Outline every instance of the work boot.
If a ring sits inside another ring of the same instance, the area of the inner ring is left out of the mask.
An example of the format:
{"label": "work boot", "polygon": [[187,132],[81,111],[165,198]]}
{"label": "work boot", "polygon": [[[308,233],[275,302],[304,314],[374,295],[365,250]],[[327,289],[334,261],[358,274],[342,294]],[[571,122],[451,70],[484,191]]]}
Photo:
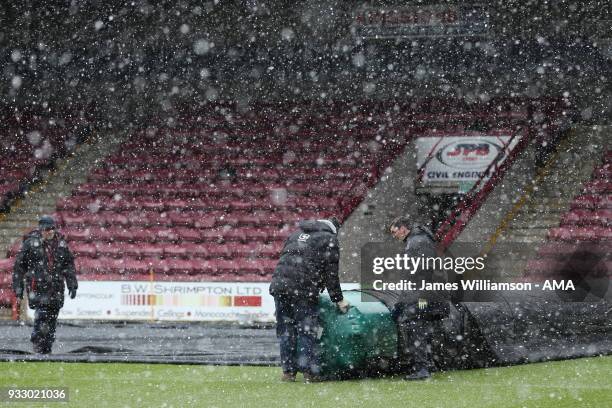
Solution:
{"label": "work boot", "polygon": [[323,380],[320,376],[314,375],[310,373],[306,373],[306,372],[303,374],[304,378],[304,382],[307,383],[311,383],[322,382]]}
{"label": "work boot", "polygon": [[410,381],[417,380],[425,380],[431,377],[431,375],[430,371],[426,368],[421,368],[408,375],[407,375],[403,378]]}
{"label": "work boot", "polygon": [[38,344],[34,343],[33,345],[33,349],[34,353],[39,354],[50,354],[51,352],[51,347],[45,344]]}
{"label": "work boot", "polygon": [[282,375],[281,380],[283,382],[295,382],[296,378],[296,377],[295,373],[284,372]]}

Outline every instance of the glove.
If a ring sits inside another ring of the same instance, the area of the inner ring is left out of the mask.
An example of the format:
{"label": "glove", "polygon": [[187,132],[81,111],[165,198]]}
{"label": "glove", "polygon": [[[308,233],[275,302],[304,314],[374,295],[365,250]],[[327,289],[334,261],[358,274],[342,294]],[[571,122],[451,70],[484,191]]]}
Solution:
{"label": "glove", "polygon": [[76,296],[76,289],[69,289],[69,295],[71,299],[74,299]]}
{"label": "glove", "polygon": [[427,307],[428,303],[427,300],[420,298],[419,297],[417,304],[417,306],[419,310],[423,310]]}
{"label": "glove", "polygon": [[336,303],[337,306],[340,312],[343,314],[347,313],[350,307],[350,303],[344,299]]}
{"label": "glove", "polygon": [[19,290],[15,290],[15,294],[18,299],[22,300],[23,298],[23,289],[17,289]]}

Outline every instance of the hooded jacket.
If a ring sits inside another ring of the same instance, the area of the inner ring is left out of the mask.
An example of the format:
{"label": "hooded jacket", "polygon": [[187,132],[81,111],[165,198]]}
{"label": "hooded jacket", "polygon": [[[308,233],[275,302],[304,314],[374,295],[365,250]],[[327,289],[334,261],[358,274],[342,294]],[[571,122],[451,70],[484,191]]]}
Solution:
{"label": "hooded jacket", "polygon": [[334,226],[330,222],[322,221],[301,221],[298,230],[291,234],[285,243],[273,275],[269,293],[275,296],[293,296],[303,298],[317,299],[321,291],[327,289],[332,301],[337,302],[341,301],[343,297],[340,287],[338,274],[339,246]]}
{"label": "hooded jacket", "polygon": [[[405,252],[409,257],[420,258],[438,257],[437,245],[433,234],[426,226],[416,223],[410,227],[410,232],[404,241],[406,245]],[[414,276],[417,280],[417,284],[420,288],[421,281],[425,281],[430,283],[443,281],[445,280],[440,274],[441,271],[421,267],[420,269],[415,272]],[[446,302],[448,299],[448,293],[444,291],[416,291],[417,298],[422,298],[432,302]],[[414,296],[411,292],[405,291],[402,299],[404,303],[410,303],[414,302]]]}
{"label": "hooded jacket", "polygon": [[[22,294],[27,289],[30,308],[52,307],[62,308],[64,300],[64,280],[69,290],[76,290],[78,286],[75,270],[74,259],[63,236],[57,232],[52,241],[45,243],[39,230],[34,230],[24,237],[22,246],[16,257],[13,272],[13,290],[18,294]],[[51,245],[53,263],[50,265],[46,250],[46,245]]]}

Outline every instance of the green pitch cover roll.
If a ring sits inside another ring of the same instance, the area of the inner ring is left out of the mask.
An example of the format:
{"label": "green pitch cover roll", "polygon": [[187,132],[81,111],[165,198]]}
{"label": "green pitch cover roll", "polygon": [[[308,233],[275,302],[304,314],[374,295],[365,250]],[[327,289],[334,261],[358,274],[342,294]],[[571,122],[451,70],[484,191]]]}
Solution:
{"label": "green pitch cover roll", "polygon": [[[500,292],[493,298],[497,301],[461,302],[451,305],[449,315],[439,321],[432,321],[432,356],[436,370],[480,368],[612,354],[612,310],[609,302],[561,302],[554,293],[544,292],[538,298],[532,294],[514,293],[509,294]],[[410,367],[402,367],[397,359],[397,327],[390,313],[398,298],[393,292],[367,290],[343,291],[344,298],[352,305],[346,314],[341,314],[328,296],[320,296],[320,323],[322,331],[319,340],[319,352],[322,378],[339,379],[361,377],[372,377],[403,372]]]}
{"label": "green pitch cover roll", "polygon": [[340,313],[334,303],[325,295],[320,297],[320,321],[322,328],[319,346],[321,369],[321,375],[326,378],[339,378],[347,376],[363,376],[388,372],[397,352],[397,329],[388,308],[373,296],[356,291],[344,291],[344,297],[352,305],[346,314]]}

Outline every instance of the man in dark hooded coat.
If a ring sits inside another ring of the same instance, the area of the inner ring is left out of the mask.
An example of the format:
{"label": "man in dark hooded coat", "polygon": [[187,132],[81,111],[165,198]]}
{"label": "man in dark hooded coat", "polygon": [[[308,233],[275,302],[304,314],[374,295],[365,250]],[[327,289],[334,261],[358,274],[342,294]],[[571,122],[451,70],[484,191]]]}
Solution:
{"label": "man in dark hooded coat", "polygon": [[[416,296],[410,291],[405,291],[400,294],[400,298],[393,311],[393,315],[398,325],[399,358],[403,363],[410,360],[412,372],[405,379],[412,380],[426,379],[431,376],[430,371],[433,367],[431,348],[433,321],[442,319],[448,315],[450,307],[448,300],[448,294],[435,291],[417,291]],[[390,234],[396,239],[405,242],[405,255],[416,258],[434,258],[438,256],[437,246],[433,233],[425,226],[414,222],[408,217],[402,216],[394,219],[389,228]],[[434,269],[420,268],[414,275],[418,281],[416,286],[421,288],[421,281],[432,283],[439,280]]]}
{"label": "man in dark hooded coat", "polygon": [[21,300],[27,292],[29,307],[35,310],[34,326],[31,338],[34,351],[41,354],[50,354],[55,337],[56,322],[60,310],[63,306],[65,283],[68,289],[70,297],[75,298],[78,285],[75,272],[74,258],[63,236],[56,230],[55,221],[51,216],[42,216],[39,221],[39,228],[32,231],[25,236],[21,248],[16,257],[13,272],[13,289],[17,297]]}
{"label": "man in dark hooded coat", "polygon": [[273,275],[269,293],[275,298],[277,329],[277,335],[280,341],[280,350],[284,381],[294,381],[297,371],[302,371],[306,381],[316,381],[320,370],[317,354],[316,345],[320,334],[318,298],[321,291],[327,289],[332,301],[336,303],[341,312],[346,313],[350,305],[343,298],[338,275],[339,248],[337,233],[340,225],[337,218],[300,222],[298,230],[291,234],[285,243]]}

